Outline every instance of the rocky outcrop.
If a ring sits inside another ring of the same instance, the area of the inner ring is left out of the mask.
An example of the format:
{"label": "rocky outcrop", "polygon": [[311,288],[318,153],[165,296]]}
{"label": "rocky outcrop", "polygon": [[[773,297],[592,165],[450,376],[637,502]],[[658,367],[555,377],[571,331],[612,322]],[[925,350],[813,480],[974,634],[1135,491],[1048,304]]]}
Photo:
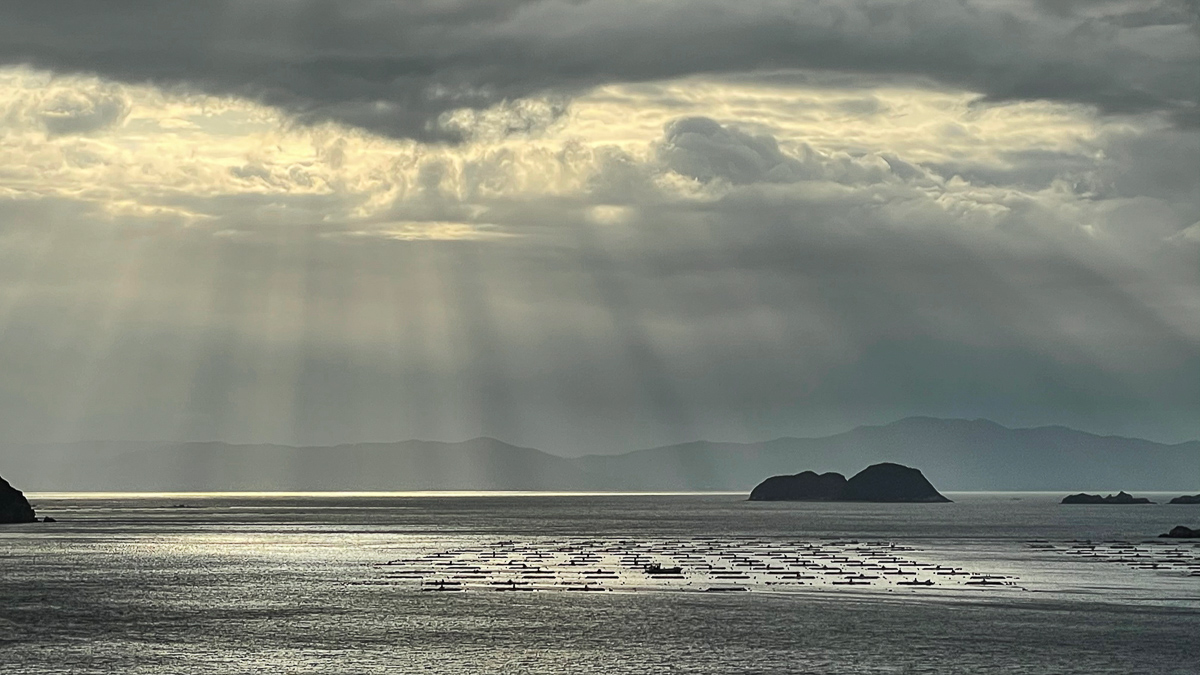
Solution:
{"label": "rocky outcrop", "polygon": [[754,488],[749,497],[751,501],[846,501],[869,502],[944,502],[950,501],[936,490],[918,469],[891,463],[882,463],[868,467],[848,480],[840,473],[828,473],[820,474],[810,471],[792,475],[770,477]]}
{"label": "rocky outcrop", "polygon": [[794,475],[774,476],[767,479],[754,488],[750,495],[750,500],[840,501],[845,499],[847,479],[842,474],[833,472],[818,474],[812,471],[805,471]]}
{"label": "rocky outcrop", "polygon": [[1200,538],[1200,528],[1196,529],[1192,529],[1184,526],[1176,526],[1167,533],[1158,535],[1163,538],[1179,538],[1183,539]]}
{"label": "rocky outcrop", "polygon": [[1149,499],[1135,497],[1121,490],[1118,494],[1114,495],[1103,496],[1096,494],[1079,493],[1067,496],[1060,502],[1063,504],[1115,504],[1119,505],[1132,504],[1154,504]]}
{"label": "rocky outcrop", "polygon": [[0,523],[17,523],[32,522],[36,520],[34,511],[24,496],[22,492],[12,487],[7,481],[0,477]]}
{"label": "rocky outcrop", "polygon": [[851,478],[847,482],[847,499],[851,501],[896,502],[949,502],[950,500],[940,494],[924,476],[920,470],[893,463],[880,463],[868,467]]}
{"label": "rocky outcrop", "polygon": [[1195,495],[1186,495],[1174,498],[1169,501],[1169,504],[1200,504],[1200,494]]}

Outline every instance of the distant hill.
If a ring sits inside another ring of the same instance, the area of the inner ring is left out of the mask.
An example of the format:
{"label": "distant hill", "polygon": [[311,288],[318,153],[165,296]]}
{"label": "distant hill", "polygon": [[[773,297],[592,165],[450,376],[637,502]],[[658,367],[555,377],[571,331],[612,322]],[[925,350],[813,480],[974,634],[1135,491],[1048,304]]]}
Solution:
{"label": "distant hill", "polygon": [[844,433],[818,438],[784,438],[750,444],[697,442],[639,451],[614,457],[591,456],[580,459],[594,474],[640,487],[652,484],[676,488],[748,490],[767,476],[807,470],[852,473],[867,464],[889,461],[919,468],[941,490],[1068,490],[1072,489],[1185,490],[1200,488],[1200,441],[1169,445],[1140,439],[1097,435],[1057,426],[1013,430],[987,420],[967,420],[914,417],[881,426],[863,426]]}
{"label": "distant hill", "polygon": [[986,420],[907,418],[888,425],[859,427],[848,432],[820,438],[785,438],[746,444],[701,441],[612,455],[596,455],[570,459],[484,437],[458,443],[420,441],[316,447],[206,443],[74,444],[0,448],[0,468],[27,491],[76,490],[186,491],[201,490],[606,490],[618,491],[729,490],[748,491],[765,477],[805,470],[851,472],[875,462],[895,462],[919,468],[942,490],[1158,490],[1196,492],[1200,485],[1200,441],[1169,445],[1134,438],[1099,436],[1063,427],[1011,429]]}
{"label": "distant hill", "polygon": [[98,452],[88,444],[56,445],[44,449],[54,459],[47,461],[36,446],[25,446],[20,456],[0,462],[8,474],[21,480],[27,491],[74,490],[101,491],[225,491],[390,490],[552,490],[576,476],[570,460],[488,438],[479,438],[457,443],[410,440],[396,443],[358,444],[323,447],[298,447],[266,444],[238,445],[216,442],[168,444],[137,444],[124,452],[116,452],[107,444]]}

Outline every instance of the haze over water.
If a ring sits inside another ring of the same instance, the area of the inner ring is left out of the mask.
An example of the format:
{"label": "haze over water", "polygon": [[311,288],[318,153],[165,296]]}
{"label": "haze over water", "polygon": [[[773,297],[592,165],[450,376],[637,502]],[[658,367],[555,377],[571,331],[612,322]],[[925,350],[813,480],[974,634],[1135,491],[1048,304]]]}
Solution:
{"label": "haze over water", "polygon": [[[1178,521],[1197,520],[1198,506],[1062,507],[1052,495],[1030,493],[951,493],[954,504],[747,503],[742,495],[221,495],[32,495],[42,511],[61,522],[0,529],[0,591],[4,645],[0,660],[9,672],[236,673],[512,672],[857,673],[951,672],[996,673],[1193,673],[1195,636],[1200,633],[1200,579],[1183,564],[1153,570],[1069,554],[1089,538],[1102,549],[1123,540],[1156,556],[1200,563],[1200,546],[1187,542],[1142,542]],[[518,548],[533,559],[559,548],[678,550],[682,547],[786,551],[838,546],[847,551],[886,542],[898,556],[1015,580],[1012,585],[971,587],[940,576],[936,587],[901,587],[879,577],[865,586],[832,586],[821,579],[785,588],[750,579],[746,591],[715,594],[693,564],[686,580],[651,587],[638,569],[623,569],[605,592],[571,593],[568,567],[538,591],[506,594],[480,580],[462,592],[435,592],[419,580],[395,578],[399,562]]]}

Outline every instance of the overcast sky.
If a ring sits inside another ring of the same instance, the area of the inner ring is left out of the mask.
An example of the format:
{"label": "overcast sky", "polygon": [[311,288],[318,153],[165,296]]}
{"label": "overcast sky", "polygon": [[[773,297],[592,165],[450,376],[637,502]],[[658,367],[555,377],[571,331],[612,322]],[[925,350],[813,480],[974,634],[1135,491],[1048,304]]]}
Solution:
{"label": "overcast sky", "polygon": [[986,417],[1008,425],[1058,424],[1172,441],[1200,437],[1200,17],[1196,1],[490,0],[147,2],[0,2],[0,438],[28,442],[103,439],[182,439],[315,444],[412,438],[458,440],[483,434],[564,454],[625,449],[700,438],[743,440],[826,433],[910,415]]}

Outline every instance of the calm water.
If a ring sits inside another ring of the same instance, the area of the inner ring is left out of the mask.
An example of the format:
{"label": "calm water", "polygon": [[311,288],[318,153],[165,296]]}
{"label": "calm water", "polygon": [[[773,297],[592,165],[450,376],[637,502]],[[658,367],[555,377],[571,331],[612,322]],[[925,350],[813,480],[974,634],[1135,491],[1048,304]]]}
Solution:
{"label": "calm water", "polygon": [[[1059,506],[1053,494],[952,494],[954,505],[754,504],[732,495],[586,496],[522,495],[31,495],[40,512],[61,522],[0,528],[0,673],[211,673],[510,673],[1200,673],[1200,544],[1152,540],[1175,524],[1200,525],[1200,506]],[[867,546],[885,547],[935,585],[911,588],[879,573],[858,585],[836,586],[816,570],[803,581],[786,581],[787,565],[864,565],[887,554]],[[756,555],[779,564],[756,566],[733,593],[703,592],[715,584],[700,562],[751,560]],[[686,570],[679,581],[648,580],[637,566],[618,567],[635,550],[660,561],[684,560]],[[592,583],[604,592],[572,593],[575,557],[620,576]],[[511,583],[532,561],[550,576],[529,593],[496,592],[500,574]],[[463,577],[462,592],[430,592],[430,574],[443,580]],[[1005,581],[975,587],[966,581],[993,577]]]}

